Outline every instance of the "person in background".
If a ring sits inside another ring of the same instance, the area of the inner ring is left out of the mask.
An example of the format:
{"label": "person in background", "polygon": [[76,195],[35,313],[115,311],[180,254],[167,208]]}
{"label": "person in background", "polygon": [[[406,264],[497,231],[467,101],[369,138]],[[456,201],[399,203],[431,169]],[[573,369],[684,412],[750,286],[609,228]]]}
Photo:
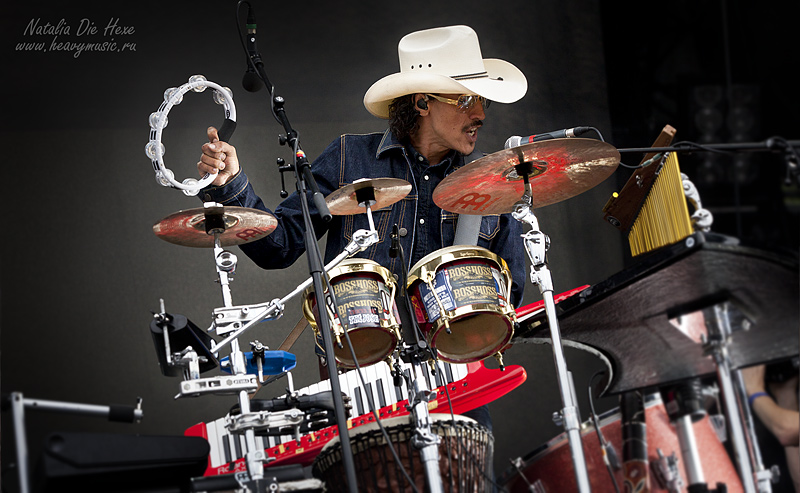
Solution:
{"label": "person in background", "polygon": [[[786,466],[794,486],[794,491],[800,492],[800,413],[798,405],[798,373],[780,381],[768,382],[766,376],[766,365],[758,365],[741,370],[751,409],[758,419],[777,440],[783,448],[786,461]],[[764,450],[765,444],[759,441],[760,449]],[[764,463],[766,468],[772,464]]]}

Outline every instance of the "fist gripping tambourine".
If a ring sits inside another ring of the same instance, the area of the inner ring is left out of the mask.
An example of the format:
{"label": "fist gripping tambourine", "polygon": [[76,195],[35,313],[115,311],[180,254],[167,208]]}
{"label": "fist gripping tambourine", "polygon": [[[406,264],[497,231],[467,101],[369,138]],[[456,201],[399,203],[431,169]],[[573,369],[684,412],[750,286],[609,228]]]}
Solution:
{"label": "fist gripping tambourine", "polygon": [[189,82],[177,88],[173,87],[166,90],[164,94],[164,101],[156,112],[152,113],[149,118],[150,128],[149,141],[145,149],[146,155],[151,159],[156,176],[156,181],[163,186],[177,188],[190,196],[195,195],[203,188],[213,181],[215,175],[207,173],[199,180],[190,177],[178,183],[174,178],[174,173],[165,166],[163,158],[165,152],[165,148],[161,141],[163,130],[168,123],[167,115],[172,107],[182,102],[184,94],[191,90],[195,92],[203,92],[208,86],[214,89],[213,98],[216,103],[224,106],[225,112],[225,119],[219,130],[218,134],[221,141],[228,141],[236,128],[236,112],[231,90],[208,80],[203,75],[195,75],[189,78]]}

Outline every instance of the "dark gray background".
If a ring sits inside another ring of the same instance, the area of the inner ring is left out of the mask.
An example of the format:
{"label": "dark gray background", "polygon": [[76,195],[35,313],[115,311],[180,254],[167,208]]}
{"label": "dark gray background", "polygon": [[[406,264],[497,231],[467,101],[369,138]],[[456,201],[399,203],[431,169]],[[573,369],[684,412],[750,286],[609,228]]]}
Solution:
{"label": "dark gray background", "polygon": [[[282,130],[269,113],[265,92],[249,94],[240,87],[246,61],[235,28],[235,1],[186,3],[146,1],[133,3],[92,2],[4,4],[2,8],[3,128],[6,210],[2,249],[2,392],[21,391],[26,397],[96,404],[132,404],[137,396],[143,397],[145,418],[140,425],[109,424],[97,419],[28,413],[28,434],[34,450],[47,432],[58,430],[103,430],[121,433],[180,434],[191,425],[223,416],[234,400],[224,397],[173,400],[179,380],[160,375],[148,326],[163,297],[168,311],[185,315],[201,327],[208,327],[212,310],[222,305],[210,250],[176,246],[155,238],[153,223],[178,210],[200,207],[199,200],[157,185],[144,149],[148,139],[148,115],[160,106],[165,88],[182,85],[193,73],[233,89],[239,124],[232,141],[252,182],[270,208],[279,202],[280,181],[274,160],[290,155],[276,140]],[[798,139],[797,98],[788,74],[797,65],[786,34],[797,13],[747,2],[683,2],[647,7],[583,0],[564,3],[513,0],[508,2],[254,2],[258,23],[258,48],[306,153],[312,159],[342,132],[382,131],[386,123],[369,115],[362,105],[363,92],[376,80],[397,70],[396,42],[408,31],[464,23],[478,31],[484,56],[510,60],[527,75],[530,90],[518,104],[491,106],[478,144],[485,153],[501,149],[506,138],[579,125],[595,126],[616,148],[649,146],[666,123],[678,128],[678,140],[698,140],[693,88],[710,84],[727,90],[737,84],[756,89],[758,97],[745,102],[755,120],[750,141],[775,135]],[[738,187],[728,176],[736,165],[729,159],[709,168],[700,154],[681,161],[717,217],[715,229],[759,245],[797,251],[797,188],[781,188],[782,160],[760,155],[744,166]],[[623,235],[603,222],[601,209],[612,192],[620,188],[631,172],[621,169],[603,184],[572,199],[536,211],[542,228],[553,240],[548,259],[557,292],[600,281],[621,270],[628,261]],[[529,377],[524,385],[490,405],[494,420],[497,470],[561,432],[549,418],[560,407],[550,346],[522,345],[508,350],[505,364],[525,366]],[[190,94],[170,112],[164,139],[167,164],[180,180],[193,175],[207,125],[220,125],[224,116],[209,94]],[[283,297],[308,276],[305,256],[286,271],[264,272],[242,254],[232,291],[235,304],[257,303]],[[135,43],[135,51],[108,53],[40,52],[18,51],[18,43],[53,41],[54,36],[24,34],[32,19],[56,25],[63,17],[72,33],[59,35],[57,42],[108,41]],[[574,374],[583,419],[588,418],[587,385],[601,363],[591,355],[567,348],[567,361]],[[276,348],[301,316],[299,301],[289,303],[282,319],[260,325],[247,335]],[[319,380],[308,330],[293,349],[298,358],[295,383],[299,388]],[[2,414],[3,465],[13,458],[9,414]],[[112,18],[135,32],[103,37],[103,30]],[[97,35],[77,36],[77,26],[84,17],[99,28]],[[596,404],[601,411],[616,406],[616,397],[605,397]],[[734,138],[723,120],[716,142]],[[528,285],[525,304],[541,299],[536,288]],[[283,393],[281,387],[260,392],[264,398]],[[633,165],[640,155],[622,156]]]}

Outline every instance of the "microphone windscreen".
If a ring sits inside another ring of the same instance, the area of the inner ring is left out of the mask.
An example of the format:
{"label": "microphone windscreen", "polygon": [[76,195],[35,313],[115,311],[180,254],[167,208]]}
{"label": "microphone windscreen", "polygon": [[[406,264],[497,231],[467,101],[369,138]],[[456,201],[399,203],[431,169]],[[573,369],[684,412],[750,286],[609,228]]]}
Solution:
{"label": "microphone windscreen", "polygon": [[262,83],[260,79],[256,73],[252,71],[248,70],[244,75],[242,81],[242,85],[245,90],[249,92],[255,92],[259,91],[262,87]]}
{"label": "microphone windscreen", "polygon": [[507,149],[521,145],[522,137],[518,136],[512,136],[507,139],[504,146],[504,149]]}

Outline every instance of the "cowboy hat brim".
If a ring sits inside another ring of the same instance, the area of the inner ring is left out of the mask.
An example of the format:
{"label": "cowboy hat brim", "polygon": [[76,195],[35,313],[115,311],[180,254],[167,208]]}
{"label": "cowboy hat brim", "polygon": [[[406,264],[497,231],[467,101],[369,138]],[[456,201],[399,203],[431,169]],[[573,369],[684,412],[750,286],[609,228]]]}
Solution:
{"label": "cowboy hat brim", "polygon": [[459,94],[476,94],[493,101],[504,103],[512,103],[522,98],[527,90],[527,81],[523,73],[511,63],[498,59],[483,59],[484,64],[488,77],[457,80],[447,76],[428,72],[402,72],[389,75],[377,81],[369,88],[364,97],[364,105],[370,113],[378,118],[389,119],[389,105],[395,98],[409,94],[424,93]]}

